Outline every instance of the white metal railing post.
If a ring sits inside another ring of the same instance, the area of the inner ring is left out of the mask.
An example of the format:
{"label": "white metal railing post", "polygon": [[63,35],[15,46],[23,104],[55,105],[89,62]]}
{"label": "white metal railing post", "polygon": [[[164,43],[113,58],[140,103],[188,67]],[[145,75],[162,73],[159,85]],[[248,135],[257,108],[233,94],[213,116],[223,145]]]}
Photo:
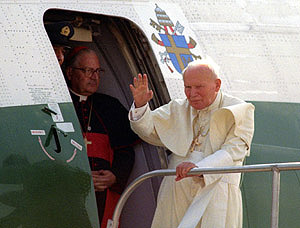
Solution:
{"label": "white metal railing post", "polygon": [[278,228],[279,214],[279,205],[280,187],[280,171],[275,165],[272,169],[273,176],[272,181],[272,200],[271,219],[271,228]]}

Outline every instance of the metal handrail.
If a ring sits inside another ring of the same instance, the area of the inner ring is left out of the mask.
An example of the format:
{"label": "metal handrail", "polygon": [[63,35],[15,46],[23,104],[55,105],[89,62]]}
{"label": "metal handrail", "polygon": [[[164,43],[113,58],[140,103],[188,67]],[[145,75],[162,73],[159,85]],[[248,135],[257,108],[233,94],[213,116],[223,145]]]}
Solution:
{"label": "metal handrail", "polygon": [[[273,171],[272,188],[272,199],[271,222],[271,228],[278,228],[279,203],[280,183],[280,171],[300,170],[300,162],[289,162],[287,163],[279,163],[261,164],[253,165],[235,166],[212,168],[195,168],[191,170],[188,174],[195,174],[199,175],[204,174],[211,174],[234,173],[258,172]],[[176,175],[176,170],[172,169],[163,169],[161,170],[157,170],[146,173],[138,177],[125,189],[118,202],[114,211],[113,219],[108,221],[107,228],[117,228],[118,226],[119,220],[121,213],[126,201],[132,192],[144,181],[150,178],[158,176],[171,176]]]}

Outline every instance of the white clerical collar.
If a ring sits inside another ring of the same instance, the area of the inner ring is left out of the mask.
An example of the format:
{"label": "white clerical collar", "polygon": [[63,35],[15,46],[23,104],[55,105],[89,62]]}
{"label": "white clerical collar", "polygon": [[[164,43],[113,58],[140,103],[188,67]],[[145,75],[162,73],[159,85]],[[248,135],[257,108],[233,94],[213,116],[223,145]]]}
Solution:
{"label": "white clerical collar", "polygon": [[86,101],[88,97],[89,96],[86,96],[79,94],[75,92],[71,89],[69,88],[70,91],[74,94],[79,97],[79,102]]}

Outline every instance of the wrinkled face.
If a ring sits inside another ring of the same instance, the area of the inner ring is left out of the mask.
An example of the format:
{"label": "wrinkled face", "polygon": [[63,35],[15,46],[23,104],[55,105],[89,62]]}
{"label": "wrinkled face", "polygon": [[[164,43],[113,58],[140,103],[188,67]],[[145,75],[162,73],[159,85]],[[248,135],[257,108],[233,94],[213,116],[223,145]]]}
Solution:
{"label": "wrinkled face", "polygon": [[[77,60],[73,65],[72,67],[68,67],[66,73],[68,80],[69,78],[71,88],[73,91],[79,94],[87,96],[91,95],[96,92],[99,86],[100,78],[100,73],[95,71],[100,68],[100,64],[97,55],[93,53],[84,53],[79,56],[78,56]],[[92,72],[90,76],[86,70],[91,70]]]}
{"label": "wrinkled face", "polygon": [[63,61],[64,63],[64,59],[65,51],[66,53],[65,47],[61,46],[53,46],[53,48],[55,52],[57,58],[60,65],[62,65]]}
{"label": "wrinkled face", "polygon": [[185,94],[188,100],[190,105],[194,108],[198,110],[204,109],[213,103],[216,97],[221,85],[221,80],[214,77],[210,69],[206,66],[192,66],[185,71],[184,78],[184,82]]}

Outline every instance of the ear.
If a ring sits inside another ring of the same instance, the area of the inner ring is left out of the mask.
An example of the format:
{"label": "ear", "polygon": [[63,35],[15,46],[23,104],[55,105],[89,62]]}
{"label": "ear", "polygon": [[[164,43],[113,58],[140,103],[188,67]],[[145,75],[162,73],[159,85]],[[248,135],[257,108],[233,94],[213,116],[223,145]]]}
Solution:
{"label": "ear", "polygon": [[71,67],[67,67],[66,72],[66,76],[69,81],[71,81],[72,69]]}
{"label": "ear", "polygon": [[216,85],[216,92],[218,92],[220,90],[221,86],[221,81],[218,77],[215,81]]}

